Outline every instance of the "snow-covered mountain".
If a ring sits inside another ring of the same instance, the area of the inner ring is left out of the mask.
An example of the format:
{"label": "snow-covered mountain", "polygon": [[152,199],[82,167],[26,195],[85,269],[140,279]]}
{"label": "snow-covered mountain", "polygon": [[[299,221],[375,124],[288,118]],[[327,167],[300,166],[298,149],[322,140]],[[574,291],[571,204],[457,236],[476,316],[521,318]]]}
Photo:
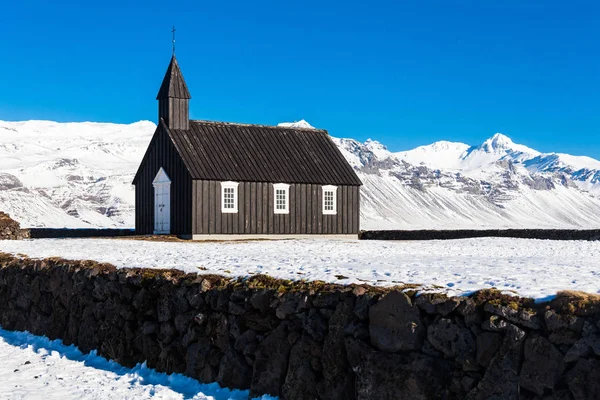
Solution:
{"label": "snow-covered mountain", "polygon": [[[478,146],[443,141],[404,152],[391,152],[381,143],[371,140],[362,143],[351,139],[333,139],[363,181],[361,212],[361,227],[367,229],[476,228],[535,227],[558,228],[591,228],[600,226],[600,160],[557,153],[545,154],[513,142],[507,136],[496,134]],[[27,227],[132,227],[134,223],[134,194],[131,182],[155,128],[153,123],[144,121],[128,125],[89,123],[58,123],[46,121],[0,122],[0,209],[9,213]],[[283,125],[311,129],[311,125],[303,120]]]}
{"label": "snow-covered mountain", "polygon": [[28,121],[24,122],[0,122],[0,208],[7,212],[24,226],[33,227],[117,227],[134,225],[134,200],[131,182],[155,128],[154,124],[146,121],[128,125],[96,123],[60,123],[45,121]]}
{"label": "snow-covered mountain", "polygon": [[287,122],[279,123],[278,126],[283,127],[293,128],[308,129],[316,129],[306,121],[303,119],[299,120],[301,121],[291,122]]}
{"label": "snow-covered mountain", "polygon": [[368,141],[363,144],[351,139],[335,139],[345,156],[359,172],[364,184],[362,210],[365,226],[386,229],[446,228],[530,228],[534,227],[553,228],[591,228],[600,226],[600,162],[588,157],[579,157],[555,153],[543,154],[533,149],[515,143],[505,135],[496,134],[478,146],[443,141],[404,152],[391,153],[380,142]]}

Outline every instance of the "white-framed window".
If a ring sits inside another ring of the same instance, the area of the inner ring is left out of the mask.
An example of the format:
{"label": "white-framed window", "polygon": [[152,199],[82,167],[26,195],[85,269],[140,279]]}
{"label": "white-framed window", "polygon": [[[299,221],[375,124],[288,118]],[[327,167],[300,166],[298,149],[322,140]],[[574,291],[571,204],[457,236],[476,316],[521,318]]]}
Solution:
{"label": "white-framed window", "polygon": [[322,204],[323,214],[329,215],[333,215],[337,214],[337,186],[330,185],[326,185],[322,187],[323,192],[322,195]]}
{"label": "white-framed window", "polygon": [[221,182],[221,195],[222,213],[238,213],[238,188],[239,182],[234,182],[228,181],[226,182]]}
{"label": "white-framed window", "polygon": [[289,184],[280,183],[278,184],[273,184],[274,190],[274,214],[289,214]]}

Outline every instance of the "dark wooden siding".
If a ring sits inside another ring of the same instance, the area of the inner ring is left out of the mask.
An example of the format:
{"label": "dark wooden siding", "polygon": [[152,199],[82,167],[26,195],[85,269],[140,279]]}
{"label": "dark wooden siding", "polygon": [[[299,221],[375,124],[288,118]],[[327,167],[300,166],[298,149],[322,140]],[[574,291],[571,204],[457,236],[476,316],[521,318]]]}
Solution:
{"label": "dark wooden siding", "polygon": [[163,118],[168,127],[172,129],[176,129],[189,130],[189,107],[187,99],[167,98],[159,100],[159,118]]}
{"label": "dark wooden siding", "polygon": [[240,182],[238,188],[238,213],[221,213],[221,183],[217,181],[194,180],[192,184],[193,212],[193,234],[357,234],[359,230],[359,186],[337,186],[337,215],[322,215],[322,185],[314,184],[291,184],[289,190],[289,214],[274,214],[274,192],[272,183],[254,182]]}
{"label": "dark wooden siding", "polygon": [[136,234],[152,234],[154,227],[154,190],[152,182],[162,166],[171,180],[171,233],[181,235],[190,235],[192,231],[192,179],[163,126],[159,125],[152,140],[138,172],[135,183],[136,187],[135,194]]}

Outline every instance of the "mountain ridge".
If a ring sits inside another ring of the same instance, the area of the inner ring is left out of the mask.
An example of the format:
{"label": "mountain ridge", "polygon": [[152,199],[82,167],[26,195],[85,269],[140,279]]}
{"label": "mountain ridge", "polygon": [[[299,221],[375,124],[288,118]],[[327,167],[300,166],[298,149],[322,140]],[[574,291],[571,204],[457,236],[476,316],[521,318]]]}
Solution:
{"label": "mountain ridge", "polygon": [[[587,157],[556,153],[543,153],[515,143],[507,135],[497,134],[477,146],[457,142],[441,141],[402,152],[390,152],[383,143],[370,139],[362,143],[353,139],[332,138],[362,180],[361,227],[365,229],[542,228],[589,228],[600,226],[600,161]],[[152,122],[142,121],[127,125],[106,123],[59,123],[51,121],[0,122],[0,208],[28,227],[132,227],[134,222],[134,194],[131,182],[155,128]],[[311,129],[311,125],[302,120],[282,125]]]}

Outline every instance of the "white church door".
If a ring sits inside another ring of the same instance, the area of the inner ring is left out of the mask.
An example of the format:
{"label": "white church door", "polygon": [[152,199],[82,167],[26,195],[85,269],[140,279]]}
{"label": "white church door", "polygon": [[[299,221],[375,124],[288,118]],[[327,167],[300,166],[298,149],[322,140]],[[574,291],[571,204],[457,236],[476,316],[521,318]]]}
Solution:
{"label": "white church door", "polygon": [[161,167],[153,182],[154,190],[154,234],[171,234],[170,225],[170,189],[171,181],[170,179],[162,167]]}

